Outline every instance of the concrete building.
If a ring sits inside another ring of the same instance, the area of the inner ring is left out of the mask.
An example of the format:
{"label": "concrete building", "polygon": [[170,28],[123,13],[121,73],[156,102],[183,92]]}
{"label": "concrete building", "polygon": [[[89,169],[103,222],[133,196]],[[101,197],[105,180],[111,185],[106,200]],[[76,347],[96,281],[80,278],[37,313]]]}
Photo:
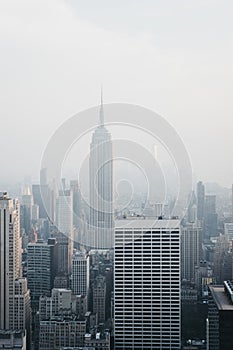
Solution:
{"label": "concrete building", "polygon": [[174,350],[180,348],[180,315],[181,311],[180,298],[180,222],[177,220],[122,220],[116,221],[115,231],[114,296],[115,350],[132,349],[137,350],[144,349],[167,349]]}
{"label": "concrete building", "polygon": [[41,350],[59,350],[63,347],[79,347],[83,346],[85,333],[86,333],[86,320],[80,320],[72,316],[68,317],[57,316],[50,320],[46,321],[40,321],[40,325],[39,348]]}

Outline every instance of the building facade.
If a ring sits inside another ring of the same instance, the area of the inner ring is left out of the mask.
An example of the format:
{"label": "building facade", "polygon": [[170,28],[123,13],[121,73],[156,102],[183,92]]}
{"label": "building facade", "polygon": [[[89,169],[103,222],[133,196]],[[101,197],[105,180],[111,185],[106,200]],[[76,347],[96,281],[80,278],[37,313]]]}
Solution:
{"label": "building facade", "polygon": [[86,255],[80,252],[77,252],[73,255],[72,260],[72,290],[74,294],[88,296],[89,288],[89,256]]}
{"label": "building facade", "polygon": [[177,220],[121,220],[116,222],[115,232],[114,293],[115,346],[115,350],[131,350],[150,349],[171,350],[180,349],[180,245],[180,222]]}

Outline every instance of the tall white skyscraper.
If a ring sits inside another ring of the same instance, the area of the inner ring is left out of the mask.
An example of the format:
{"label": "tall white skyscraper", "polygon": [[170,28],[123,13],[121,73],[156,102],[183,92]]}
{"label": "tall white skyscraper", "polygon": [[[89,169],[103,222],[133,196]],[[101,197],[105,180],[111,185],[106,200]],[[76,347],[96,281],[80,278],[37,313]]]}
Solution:
{"label": "tall white skyscraper", "polygon": [[20,226],[20,216],[19,209],[20,207],[18,201],[9,198],[6,192],[0,192],[0,261],[0,329],[14,329],[23,330],[27,329],[29,336],[30,326],[30,297],[26,279],[21,277],[21,249]]}
{"label": "tall white skyscraper", "polygon": [[133,350],[148,349],[171,350],[180,349],[180,239],[180,222],[177,220],[148,220],[136,219],[134,220],[124,220],[116,221],[115,230],[114,297],[115,341],[115,350]]}
{"label": "tall white skyscraper", "polygon": [[7,193],[0,193],[0,240],[1,244],[0,263],[1,268],[0,273],[0,328],[3,329],[11,328],[13,324],[14,312],[14,296],[15,280],[20,277],[21,249],[21,243],[19,227],[19,204],[8,197]]}
{"label": "tall white skyscraper", "polygon": [[89,172],[90,190],[90,240],[89,245],[99,249],[104,248],[113,248],[113,180],[112,147],[111,135],[104,125],[104,112],[102,98],[101,96],[101,103],[99,117],[99,124],[93,133],[92,140],[90,147]]}

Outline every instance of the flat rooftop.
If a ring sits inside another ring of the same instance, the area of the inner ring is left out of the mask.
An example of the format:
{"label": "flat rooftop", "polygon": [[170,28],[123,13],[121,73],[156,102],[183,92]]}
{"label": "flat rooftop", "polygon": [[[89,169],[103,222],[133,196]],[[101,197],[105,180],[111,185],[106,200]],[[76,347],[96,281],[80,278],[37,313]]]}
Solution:
{"label": "flat rooftop", "polygon": [[152,219],[137,219],[133,218],[133,219],[128,218],[126,219],[116,220],[115,223],[115,230],[124,228],[127,229],[152,229],[150,228],[157,229],[178,229],[180,226],[180,220],[174,219],[168,220],[164,219],[156,219],[158,218]]}
{"label": "flat rooftop", "polygon": [[233,311],[233,305],[227,296],[226,292],[225,294],[224,286],[216,285],[210,285],[209,288],[216,304],[219,310],[226,310]]}

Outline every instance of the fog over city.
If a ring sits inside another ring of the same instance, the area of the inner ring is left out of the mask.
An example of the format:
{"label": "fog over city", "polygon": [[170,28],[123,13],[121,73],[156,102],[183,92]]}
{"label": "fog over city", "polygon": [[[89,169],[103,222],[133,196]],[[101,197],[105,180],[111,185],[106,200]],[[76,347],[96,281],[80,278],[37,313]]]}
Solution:
{"label": "fog over city", "polygon": [[[41,159],[46,146],[54,132],[62,123],[75,114],[90,107],[100,104],[100,85],[104,86],[104,103],[131,103],[151,109],[166,119],[181,137],[191,158],[195,180],[201,179],[205,182],[217,182],[224,186],[230,187],[233,177],[232,150],[233,146],[232,131],[233,123],[232,87],[233,76],[232,17],[233,5],[231,1],[209,0],[143,1],[120,1],[38,0],[0,0],[0,39],[1,59],[0,72],[1,136],[0,140],[2,163],[0,177],[1,184],[5,186],[21,181],[28,174],[34,182],[38,181]],[[86,142],[87,153],[89,149],[90,138]]]}

